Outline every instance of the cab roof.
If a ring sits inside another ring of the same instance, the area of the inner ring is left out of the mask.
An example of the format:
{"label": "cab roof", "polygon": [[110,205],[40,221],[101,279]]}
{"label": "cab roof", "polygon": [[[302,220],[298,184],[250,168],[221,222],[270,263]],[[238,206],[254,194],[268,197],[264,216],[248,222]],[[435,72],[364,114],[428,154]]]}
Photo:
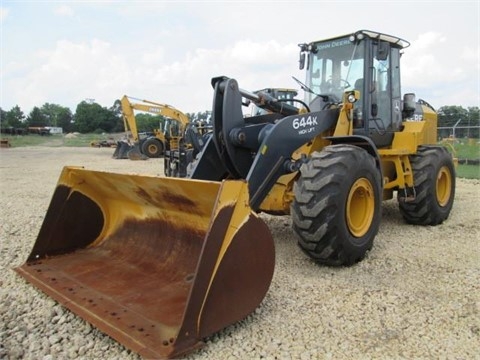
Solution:
{"label": "cab roof", "polygon": [[366,37],[373,39],[381,40],[388,42],[393,45],[400,48],[406,48],[411,45],[409,42],[401,38],[395,36],[377,32],[369,30],[359,30],[354,33],[350,34],[346,34],[341,36],[337,36],[332,38],[316,41],[315,43],[321,42],[328,41],[340,38],[350,37],[352,41],[356,40],[360,40]]}

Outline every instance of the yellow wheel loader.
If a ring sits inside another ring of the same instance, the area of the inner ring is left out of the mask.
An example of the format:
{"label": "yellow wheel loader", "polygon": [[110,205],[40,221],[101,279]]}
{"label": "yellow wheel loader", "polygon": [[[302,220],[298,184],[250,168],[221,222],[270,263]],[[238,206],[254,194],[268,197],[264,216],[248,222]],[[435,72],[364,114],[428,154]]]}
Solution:
{"label": "yellow wheel loader", "polygon": [[[213,132],[202,149],[189,178],[177,178],[114,174],[70,167],[63,170],[40,232],[26,263],[16,269],[19,274],[76,313],[129,348],[147,358],[177,357],[200,346],[205,337],[247,316],[261,303],[270,285],[275,259],[272,235],[257,213],[290,214],[300,248],[318,263],[334,265],[350,265],[362,259],[371,248],[380,224],[382,200],[397,196],[400,211],[408,224],[435,225],[447,220],[453,204],[455,188],[454,160],[444,147],[436,145],[437,118],[434,109],[423,100],[415,101],[413,94],[400,95],[400,52],[410,44],[398,37],[364,30],[348,35],[301,45],[300,62],[306,69],[306,84],[300,83],[308,95],[298,108],[277,99],[242,90],[235,79],[214,77]],[[266,114],[245,118],[241,112],[244,98],[259,103],[270,111]]]}
{"label": "yellow wheel loader", "polygon": [[[131,102],[134,98],[124,95],[121,100],[117,100],[116,104],[121,110],[126,134],[130,131],[133,138],[133,142],[128,138],[117,142],[117,146],[112,157],[116,159],[144,160],[148,158],[157,158],[163,155],[166,149],[178,149],[185,129],[189,122],[187,115],[170,105],[158,103],[148,100],[144,100],[136,99],[138,102]],[[152,133],[142,136],[138,131],[134,110],[142,111],[158,115],[162,115],[166,117],[163,129],[154,129]]]}

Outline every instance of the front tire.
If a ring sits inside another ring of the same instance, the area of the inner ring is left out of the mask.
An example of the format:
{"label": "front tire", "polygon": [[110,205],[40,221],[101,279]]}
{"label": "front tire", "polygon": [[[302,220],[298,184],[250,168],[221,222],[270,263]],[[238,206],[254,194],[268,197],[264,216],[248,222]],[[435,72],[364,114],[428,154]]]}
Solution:
{"label": "front tire", "polygon": [[294,186],[294,199],[291,209],[294,230],[299,237],[298,243],[301,249],[307,253],[316,262],[328,265],[351,265],[363,259],[372,246],[380,224],[382,195],[381,174],[375,163],[375,159],[365,150],[356,146],[344,144],[325,147],[321,153],[313,153],[309,161],[300,168],[301,175]]}
{"label": "front tire", "polygon": [[164,147],[161,141],[155,138],[150,138],[146,140],[145,140],[141,146],[142,152],[142,153],[151,158],[156,158],[160,157],[163,153],[164,151]]}
{"label": "front tire", "polygon": [[410,201],[405,201],[400,189],[398,194],[399,208],[402,215],[407,223],[419,225],[436,225],[441,223],[448,218],[453,205],[455,190],[455,171],[452,157],[444,147],[436,146],[422,146],[418,148],[417,154],[410,157],[410,161],[413,173],[415,194],[415,199]]}

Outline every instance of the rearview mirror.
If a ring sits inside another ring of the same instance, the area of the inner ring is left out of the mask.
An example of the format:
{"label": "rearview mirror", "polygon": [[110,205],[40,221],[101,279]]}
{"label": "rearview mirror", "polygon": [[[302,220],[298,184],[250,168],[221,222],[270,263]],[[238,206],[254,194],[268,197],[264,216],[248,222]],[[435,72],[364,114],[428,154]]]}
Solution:
{"label": "rearview mirror", "polygon": [[389,53],[389,43],[387,42],[380,41],[377,46],[376,59],[380,61],[384,61],[387,60]]}
{"label": "rearview mirror", "polygon": [[302,70],[304,69],[305,61],[305,53],[303,52],[300,53],[299,64],[299,69]]}

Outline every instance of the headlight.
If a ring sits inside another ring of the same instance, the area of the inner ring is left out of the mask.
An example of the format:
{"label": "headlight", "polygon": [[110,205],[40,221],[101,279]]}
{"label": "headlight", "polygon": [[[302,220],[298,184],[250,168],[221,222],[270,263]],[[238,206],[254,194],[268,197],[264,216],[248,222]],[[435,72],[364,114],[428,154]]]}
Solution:
{"label": "headlight", "polygon": [[356,98],[354,93],[350,93],[347,97],[347,101],[350,103],[355,103],[357,99]]}

